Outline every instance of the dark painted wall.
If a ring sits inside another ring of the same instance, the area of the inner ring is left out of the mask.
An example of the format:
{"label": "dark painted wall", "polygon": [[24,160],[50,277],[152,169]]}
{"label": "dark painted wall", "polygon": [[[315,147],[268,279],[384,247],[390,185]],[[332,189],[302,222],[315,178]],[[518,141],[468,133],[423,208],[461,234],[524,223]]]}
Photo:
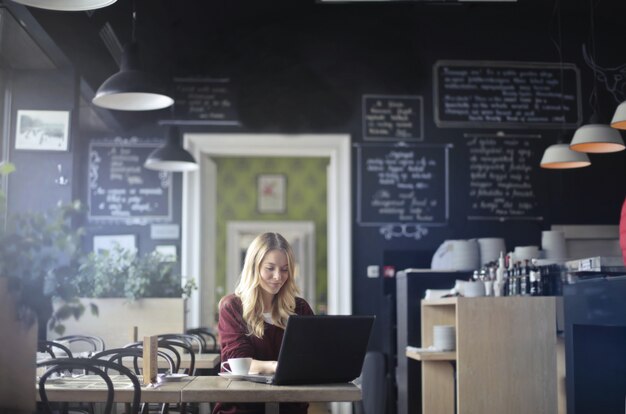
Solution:
{"label": "dark painted wall", "polygon": [[[433,63],[441,59],[573,63],[579,68],[582,86],[581,103],[585,124],[591,112],[589,100],[594,75],[582,58],[581,47],[589,38],[589,4],[583,1],[564,2],[562,15],[555,14],[555,4],[538,1],[521,1],[511,4],[450,5],[415,3],[356,4],[334,5],[305,2],[259,6],[238,20],[235,11],[222,4],[213,25],[202,24],[206,6],[185,4],[186,13],[159,2],[150,7],[142,5],[143,20],[137,32],[148,68],[163,69],[162,61],[176,62],[170,74],[230,77],[242,127],[193,127],[208,132],[350,133],[354,143],[363,143],[361,105],[364,94],[421,95],[424,103],[424,144],[450,144],[450,216],[446,226],[429,228],[428,234],[418,240],[408,237],[385,238],[377,227],[362,227],[353,221],[353,312],[383,314],[388,300],[383,293],[393,291],[383,280],[366,278],[367,265],[427,266],[436,247],[447,238],[505,237],[508,246],[540,243],[540,232],[553,224],[616,224],[626,188],[625,153],[591,156],[592,167],[575,171],[535,171],[538,209],[544,221],[471,221],[467,219],[468,166],[465,132],[495,132],[479,128],[439,128],[434,124],[432,76]],[[608,69],[626,63],[625,27],[618,19],[625,6],[606,1],[598,2],[595,37],[597,62]],[[16,209],[42,197],[39,182],[64,154],[46,155],[33,164],[27,175],[15,175],[12,186],[30,190],[14,197]],[[111,134],[151,136],[156,120],[169,116],[157,113],[149,115],[126,114],[118,117],[126,127]],[[59,99],[73,100],[69,91],[60,97],[55,91],[59,86],[53,79],[44,87],[36,87],[32,82],[15,83],[15,101],[44,90],[50,106],[64,106]],[[541,134],[541,142],[535,146],[539,158],[544,147],[557,142],[562,131],[558,128],[502,129],[507,133]],[[598,93],[603,121],[607,123],[618,103],[599,82]],[[380,317],[371,347],[389,349],[385,341],[391,327]],[[75,155],[82,160],[73,173],[74,181],[85,180],[85,146]],[[192,21],[199,24],[191,29],[193,39],[182,38],[173,30]],[[71,136],[86,141],[94,135],[87,130]],[[140,248],[149,247],[144,228],[140,229]],[[85,184],[73,189],[72,197],[83,197]],[[352,174],[355,185],[358,169],[354,149]],[[355,216],[358,195],[354,184],[352,196]],[[162,29],[157,33],[147,33],[152,26]],[[12,154],[16,162],[27,155]],[[568,142],[574,131],[564,131]]]}

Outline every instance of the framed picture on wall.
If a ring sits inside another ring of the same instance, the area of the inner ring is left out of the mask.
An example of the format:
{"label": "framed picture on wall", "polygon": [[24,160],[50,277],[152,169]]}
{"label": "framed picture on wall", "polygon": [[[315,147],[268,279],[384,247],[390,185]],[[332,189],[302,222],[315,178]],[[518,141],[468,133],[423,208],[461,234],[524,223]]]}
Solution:
{"label": "framed picture on wall", "polygon": [[69,134],[70,112],[66,111],[19,110],[18,109],[17,114],[15,145],[15,150],[67,151],[69,146]]}
{"label": "framed picture on wall", "polygon": [[127,251],[135,252],[137,251],[136,240],[136,236],[132,234],[124,234],[122,235],[95,235],[93,238],[93,251],[98,254],[108,251],[109,253],[113,252],[117,248]]}
{"label": "framed picture on wall", "polygon": [[262,174],[257,176],[257,209],[259,213],[286,213],[286,175],[282,174]]}

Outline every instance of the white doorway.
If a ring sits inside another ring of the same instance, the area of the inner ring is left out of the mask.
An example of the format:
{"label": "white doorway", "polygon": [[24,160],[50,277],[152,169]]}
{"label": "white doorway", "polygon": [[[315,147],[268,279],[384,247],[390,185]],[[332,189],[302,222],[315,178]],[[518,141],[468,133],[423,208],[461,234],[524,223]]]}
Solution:
{"label": "white doorway", "polygon": [[227,261],[227,271],[226,292],[233,292],[237,283],[243,267],[243,258],[249,245],[257,235],[266,232],[278,232],[290,243],[296,260],[296,282],[303,298],[307,300],[312,309],[316,309],[315,241],[315,224],[311,221],[228,221],[227,226],[227,245],[226,249]]}
{"label": "white doorway", "polygon": [[215,294],[215,265],[216,223],[220,218],[216,217],[216,166],[211,157],[226,156],[274,157],[279,156],[302,157],[329,157],[329,164],[327,174],[327,200],[328,314],[350,314],[352,310],[351,298],[352,294],[351,204],[350,136],[346,135],[288,135],[244,134],[213,134],[189,133],[184,135],[185,146],[194,156],[200,165],[199,171],[185,174],[183,178],[182,250],[182,271],[184,277],[195,279],[198,288],[188,302],[187,326],[214,326],[216,305]]}

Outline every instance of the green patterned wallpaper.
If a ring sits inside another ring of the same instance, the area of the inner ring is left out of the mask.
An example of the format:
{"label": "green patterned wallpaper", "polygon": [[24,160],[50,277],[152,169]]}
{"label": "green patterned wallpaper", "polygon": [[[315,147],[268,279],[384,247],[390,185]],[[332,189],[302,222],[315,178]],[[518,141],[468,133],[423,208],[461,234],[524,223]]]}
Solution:
{"label": "green patterned wallpaper", "polygon": [[[226,282],[226,222],[231,221],[311,221],[315,222],[316,258],[316,313],[325,313],[327,298],[327,167],[329,163],[329,157],[270,157],[266,158],[248,157],[212,157],[217,166],[217,215],[216,278],[216,298],[217,302],[224,295]],[[287,175],[286,212],[279,214],[262,214],[257,211],[257,178],[258,174],[283,174]]]}

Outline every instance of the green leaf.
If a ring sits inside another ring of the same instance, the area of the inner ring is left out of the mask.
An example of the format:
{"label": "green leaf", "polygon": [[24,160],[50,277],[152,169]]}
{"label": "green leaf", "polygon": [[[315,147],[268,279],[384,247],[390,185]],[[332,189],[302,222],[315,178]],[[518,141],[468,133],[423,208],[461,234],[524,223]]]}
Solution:
{"label": "green leaf", "polygon": [[3,162],[1,163],[0,164],[0,174],[1,176],[5,176],[15,171],[15,165],[11,163],[7,162]]}

